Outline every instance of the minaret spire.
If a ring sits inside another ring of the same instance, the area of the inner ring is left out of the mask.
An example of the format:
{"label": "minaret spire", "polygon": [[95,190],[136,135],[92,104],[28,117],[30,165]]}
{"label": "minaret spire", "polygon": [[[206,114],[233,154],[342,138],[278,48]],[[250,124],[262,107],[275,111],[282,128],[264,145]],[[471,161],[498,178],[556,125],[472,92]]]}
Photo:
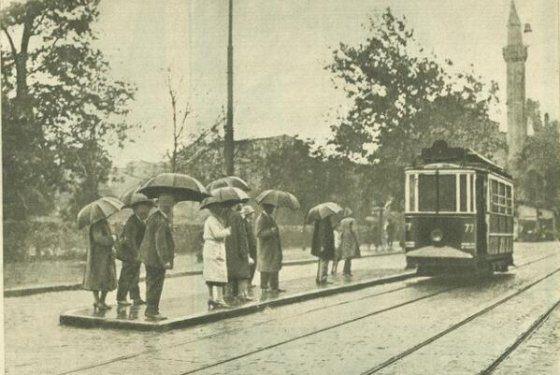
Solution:
{"label": "minaret spire", "polygon": [[508,154],[508,167],[515,178],[515,160],[520,152],[523,148],[527,134],[527,123],[525,107],[525,64],[527,57],[527,48],[523,43],[522,36],[521,23],[515,5],[514,1],[511,1],[510,11],[507,26],[508,35],[507,44],[503,49],[503,56],[507,66],[507,132]]}

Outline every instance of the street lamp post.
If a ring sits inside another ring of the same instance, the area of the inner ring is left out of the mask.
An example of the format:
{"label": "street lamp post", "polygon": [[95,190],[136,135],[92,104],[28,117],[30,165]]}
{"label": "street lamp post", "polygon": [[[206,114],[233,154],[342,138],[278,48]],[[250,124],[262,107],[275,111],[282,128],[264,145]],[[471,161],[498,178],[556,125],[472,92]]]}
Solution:
{"label": "street lamp post", "polygon": [[227,113],[226,122],[224,126],[224,151],[225,167],[227,175],[234,175],[234,139],[233,116],[233,45],[232,40],[233,18],[233,0],[229,0],[229,19],[228,36],[227,59]]}

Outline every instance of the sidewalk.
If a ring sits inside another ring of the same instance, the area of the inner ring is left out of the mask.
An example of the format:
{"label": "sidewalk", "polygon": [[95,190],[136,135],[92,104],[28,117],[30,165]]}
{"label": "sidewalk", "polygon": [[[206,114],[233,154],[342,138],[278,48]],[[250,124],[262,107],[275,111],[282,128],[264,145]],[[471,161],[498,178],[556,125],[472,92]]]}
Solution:
{"label": "sidewalk", "polygon": [[[208,298],[203,281],[196,284],[190,283],[191,293],[184,293],[184,283],[166,286],[160,307],[161,313],[169,318],[160,322],[151,322],[146,320],[144,316],[145,306],[119,308],[115,306],[110,311],[100,312],[95,312],[93,307],[84,307],[62,313],[59,318],[60,324],[81,327],[98,327],[137,330],[151,330],[160,331],[197,325],[244,315],[260,311],[266,307],[274,307],[359,289],[375,285],[402,280],[415,276],[415,271],[404,270],[404,257],[396,255],[380,262],[374,259],[363,258],[354,262],[353,276],[349,279],[340,275],[328,278],[334,283],[324,286],[315,285],[315,265],[306,265],[290,271],[295,276],[291,278],[286,275],[287,280],[283,280],[281,275],[281,288],[286,290],[286,293],[262,295],[258,286],[253,289],[254,301],[241,305],[237,304],[228,309],[208,311],[206,303]],[[301,274],[310,275],[305,277]]]}
{"label": "sidewalk", "polygon": [[[4,297],[16,297],[42,293],[81,289],[81,280],[83,276],[84,262],[76,261],[47,261],[22,264],[4,264]],[[167,278],[178,277],[202,274],[202,263],[198,263],[194,254],[180,254],[175,258],[175,268],[167,273]],[[309,253],[309,249],[304,251],[300,248],[284,249],[284,266],[298,265],[316,262],[316,258]],[[394,245],[393,252],[377,252],[373,250],[364,249],[362,253],[364,258],[384,255],[401,253],[401,249]],[[117,278],[120,273],[121,262],[116,260],[117,268]],[[142,266],[140,278],[143,282],[145,275],[145,270]]]}

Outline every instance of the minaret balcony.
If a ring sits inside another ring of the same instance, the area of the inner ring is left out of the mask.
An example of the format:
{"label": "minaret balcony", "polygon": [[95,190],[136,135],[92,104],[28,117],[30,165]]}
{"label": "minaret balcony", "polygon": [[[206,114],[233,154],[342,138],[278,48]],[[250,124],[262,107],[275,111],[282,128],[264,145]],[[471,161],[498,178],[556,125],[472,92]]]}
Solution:
{"label": "minaret balcony", "polygon": [[526,61],[528,54],[527,50],[527,46],[521,45],[509,45],[503,48],[503,56],[506,62]]}

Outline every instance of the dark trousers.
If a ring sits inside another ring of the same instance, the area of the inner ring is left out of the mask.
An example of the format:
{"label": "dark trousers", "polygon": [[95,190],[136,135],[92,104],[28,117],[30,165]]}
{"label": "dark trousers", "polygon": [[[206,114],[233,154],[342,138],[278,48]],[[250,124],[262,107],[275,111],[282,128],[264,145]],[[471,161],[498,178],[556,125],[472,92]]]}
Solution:
{"label": "dark trousers", "polygon": [[348,258],[344,260],[343,274],[346,275],[350,275],[351,273],[351,260],[352,259]]}
{"label": "dark trousers", "polygon": [[261,289],[265,289],[269,288],[273,290],[278,290],[279,288],[279,273],[277,272],[261,272]]}
{"label": "dark trousers", "polygon": [[227,289],[226,293],[228,297],[234,297],[239,295],[239,279],[235,278],[228,277]]}
{"label": "dark trousers", "polygon": [[166,270],[164,268],[154,267],[146,265],[146,301],[147,305],[146,310],[146,315],[154,315],[159,313],[159,305],[163,288]]}
{"label": "dark trousers", "polygon": [[141,262],[122,262],[122,266],[118,282],[117,295],[117,301],[125,301],[127,298],[127,294],[130,294],[130,298],[135,301],[140,300],[140,293],[138,284],[139,280]]}
{"label": "dark trousers", "polygon": [[323,259],[319,258],[318,263],[317,273],[316,280],[317,283],[323,283],[327,281],[328,269],[329,263],[329,259]]}

